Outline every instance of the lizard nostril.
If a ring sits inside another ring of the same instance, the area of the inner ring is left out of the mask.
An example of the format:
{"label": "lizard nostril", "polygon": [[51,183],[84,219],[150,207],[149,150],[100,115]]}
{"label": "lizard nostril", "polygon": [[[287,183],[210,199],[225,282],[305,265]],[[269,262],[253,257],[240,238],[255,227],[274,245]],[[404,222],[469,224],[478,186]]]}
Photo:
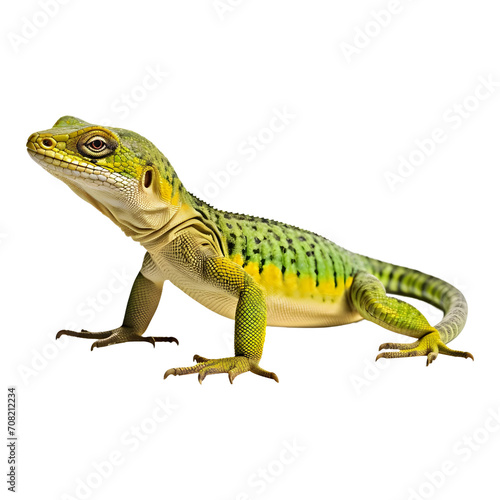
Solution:
{"label": "lizard nostril", "polygon": [[51,149],[56,145],[56,141],[54,139],[50,138],[46,138],[41,141],[42,146],[46,149]]}

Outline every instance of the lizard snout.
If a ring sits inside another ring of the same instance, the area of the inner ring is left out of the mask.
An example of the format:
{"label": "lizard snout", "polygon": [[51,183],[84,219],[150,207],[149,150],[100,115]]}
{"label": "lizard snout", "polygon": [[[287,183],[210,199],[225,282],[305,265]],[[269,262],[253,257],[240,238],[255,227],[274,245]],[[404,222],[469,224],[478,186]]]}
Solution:
{"label": "lizard snout", "polygon": [[37,151],[35,145],[39,136],[39,134],[38,133],[34,133],[29,136],[26,146],[29,150]]}

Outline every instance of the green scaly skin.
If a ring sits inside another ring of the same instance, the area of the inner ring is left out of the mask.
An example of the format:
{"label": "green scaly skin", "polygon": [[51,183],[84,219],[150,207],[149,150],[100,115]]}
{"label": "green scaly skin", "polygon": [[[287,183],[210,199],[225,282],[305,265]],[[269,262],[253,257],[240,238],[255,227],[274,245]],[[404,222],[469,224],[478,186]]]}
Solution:
{"label": "green scaly skin", "polygon": [[[191,195],[183,186],[171,165],[153,144],[138,134],[126,130],[93,125],[73,117],[66,116],[59,119],[52,129],[32,134],[27,143],[28,151],[34,160],[109,218],[129,236],[143,245],[147,252],[141,269],[133,285],[122,326],[109,331],[97,332],[63,330],[56,334],[93,339],[92,349],[129,341],[178,342],[174,337],[143,337],[158,305],[164,281],[169,280],[196,300],[212,310],[235,320],[235,356],[215,359],[195,355],[196,366],[168,369],[164,376],[197,373],[200,384],[207,374],[227,372],[231,384],[237,375],[249,371],[278,381],[277,375],[259,367],[267,325],[296,327],[307,326],[333,326],[367,319],[388,329],[417,339],[413,344],[382,344],[381,349],[390,349],[376,357],[395,357],[426,356],[429,365],[439,353],[468,358],[471,354],[450,349],[446,344],[455,338],[465,326],[468,305],[459,290],[438,278],[349,252],[317,234],[268,219],[220,211]],[[387,296],[386,292],[422,299],[444,311],[444,319],[433,328],[417,309],[403,301]]]}

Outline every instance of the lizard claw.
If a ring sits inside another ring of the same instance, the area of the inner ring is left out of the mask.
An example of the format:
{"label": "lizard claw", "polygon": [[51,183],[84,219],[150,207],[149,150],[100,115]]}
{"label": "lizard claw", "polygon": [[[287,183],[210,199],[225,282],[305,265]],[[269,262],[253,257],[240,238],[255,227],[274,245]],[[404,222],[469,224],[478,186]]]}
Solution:
{"label": "lizard claw", "polygon": [[425,335],[415,342],[411,343],[386,343],[381,345],[379,350],[386,349],[393,349],[397,352],[383,352],[377,355],[375,361],[381,358],[396,358],[420,356],[427,356],[427,361],[426,366],[428,366],[437,358],[438,354],[444,354],[457,357],[461,357],[474,359],[472,355],[468,352],[459,351],[450,349],[442,340],[438,331],[435,330]]}
{"label": "lizard claw", "polygon": [[63,335],[90,339],[94,338],[95,339],[104,339],[111,335],[113,331],[102,332],[98,332],[94,333],[82,329],[81,332],[77,332],[68,330],[62,330],[57,333],[55,338],[58,339]]}
{"label": "lizard claw", "polygon": [[95,341],[91,347],[91,351],[96,347],[103,347],[119,343],[130,342],[147,342],[151,344],[155,347],[155,340],[159,341],[159,340],[164,338],[145,337],[129,332],[125,333],[121,332],[117,332],[109,336],[104,339]]}
{"label": "lizard claw", "polygon": [[123,326],[113,330],[102,332],[90,332],[86,330],[81,330],[81,332],[77,332],[66,330],[62,330],[57,333],[56,338],[57,340],[63,335],[96,340],[91,346],[91,350],[97,347],[102,347],[119,343],[134,341],[144,341],[150,343],[154,348],[157,342],[174,342],[179,344],[178,340],[173,337],[155,337],[149,336],[145,337],[137,334],[130,328]]}
{"label": "lizard claw", "polygon": [[194,355],[193,357],[193,361],[197,363],[200,363],[205,362],[210,360],[208,359],[198,355]]}
{"label": "lizard claw", "polygon": [[150,337],[153,338],[157,342],[174,342],[178,345],[179,345],[179,341],[174,337],[158,337],[154,336],[156,337]]}
{"label": "lizard claw", "polygon": [[258,365],[257,361],[242,356],[228,357],[230,358],[210,359],[196,355],[192,358],[197,364],[190,367],[176,368],[172,368],[166,371],[164,375],[164,379],[171,375],[177,376],[190,374],[194,373],[198,373],[198,380],[200,385],[208,374],[227,373],[230,383],[232,384],[236,376],[249,371],[256,374],[279,382],[277,375],[275,373],[264,370]]}

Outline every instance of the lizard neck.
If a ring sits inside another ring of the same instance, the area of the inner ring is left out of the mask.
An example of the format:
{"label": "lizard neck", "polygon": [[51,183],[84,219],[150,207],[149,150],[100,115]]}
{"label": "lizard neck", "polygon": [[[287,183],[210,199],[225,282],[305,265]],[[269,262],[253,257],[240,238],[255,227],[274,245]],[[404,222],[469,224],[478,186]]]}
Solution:
{"label": "lizard neck", "polygon": [[141,244],[149,251],[155,251],[169,243],[176,232],[189,220],[201,216],[193,207],[191,196],[183,186],[178,182],[167,201],[163,198],[158,198],[157,202],[151,200],[147,203],[137,203],[136,199],[124,197],[117,197],[115,192],[88,190],[81,189],[78,185],[70,184],[71,188],[81,197],[114,222],[125,234]]}
{"label": "lizard neck", "polygon": [[139,229],[135,229],[128,234],[125,230],[126,234],[136,241],[140,243],[149,253],[153,254],[162,249],[170,243],[182,229],[188,226],[190,221],[199,217],[199,213],[194,210],[192,206],[187,203],[184,203],[178,206],[170,208],[167,212],[164,224],[157,228]]}
{"label": "lizard neck", "polygon": [[213,221],[211,216],[215,210],[209,205],[197,198],[182,187],[178,198],[180,203],[174,205],[170,205],[161,214],[164,218],[162,224],[158,225],[154,228],[126,228],[122,227],[126,234],[139,243],[151,254],[155,254],[161,251],[181,233],[188,230],[211,242],[218,253],[223,254],[226,247],[224,240],[217,225]]}
{"label": "lizard neck", "polygon": [[151,255],[161,254],[167,245],[181,234],[187,231],[199,242],[202,241],[206,244],[208,243],[216,255],[227,255],[227,245],[224,237],[213,218],[215,210],[211,206],[200,200],[185,190],[182,197],[182,203],[176,208],[163,226],[155,230],[144,232],[137,232],[131,237],[145,247]]}

